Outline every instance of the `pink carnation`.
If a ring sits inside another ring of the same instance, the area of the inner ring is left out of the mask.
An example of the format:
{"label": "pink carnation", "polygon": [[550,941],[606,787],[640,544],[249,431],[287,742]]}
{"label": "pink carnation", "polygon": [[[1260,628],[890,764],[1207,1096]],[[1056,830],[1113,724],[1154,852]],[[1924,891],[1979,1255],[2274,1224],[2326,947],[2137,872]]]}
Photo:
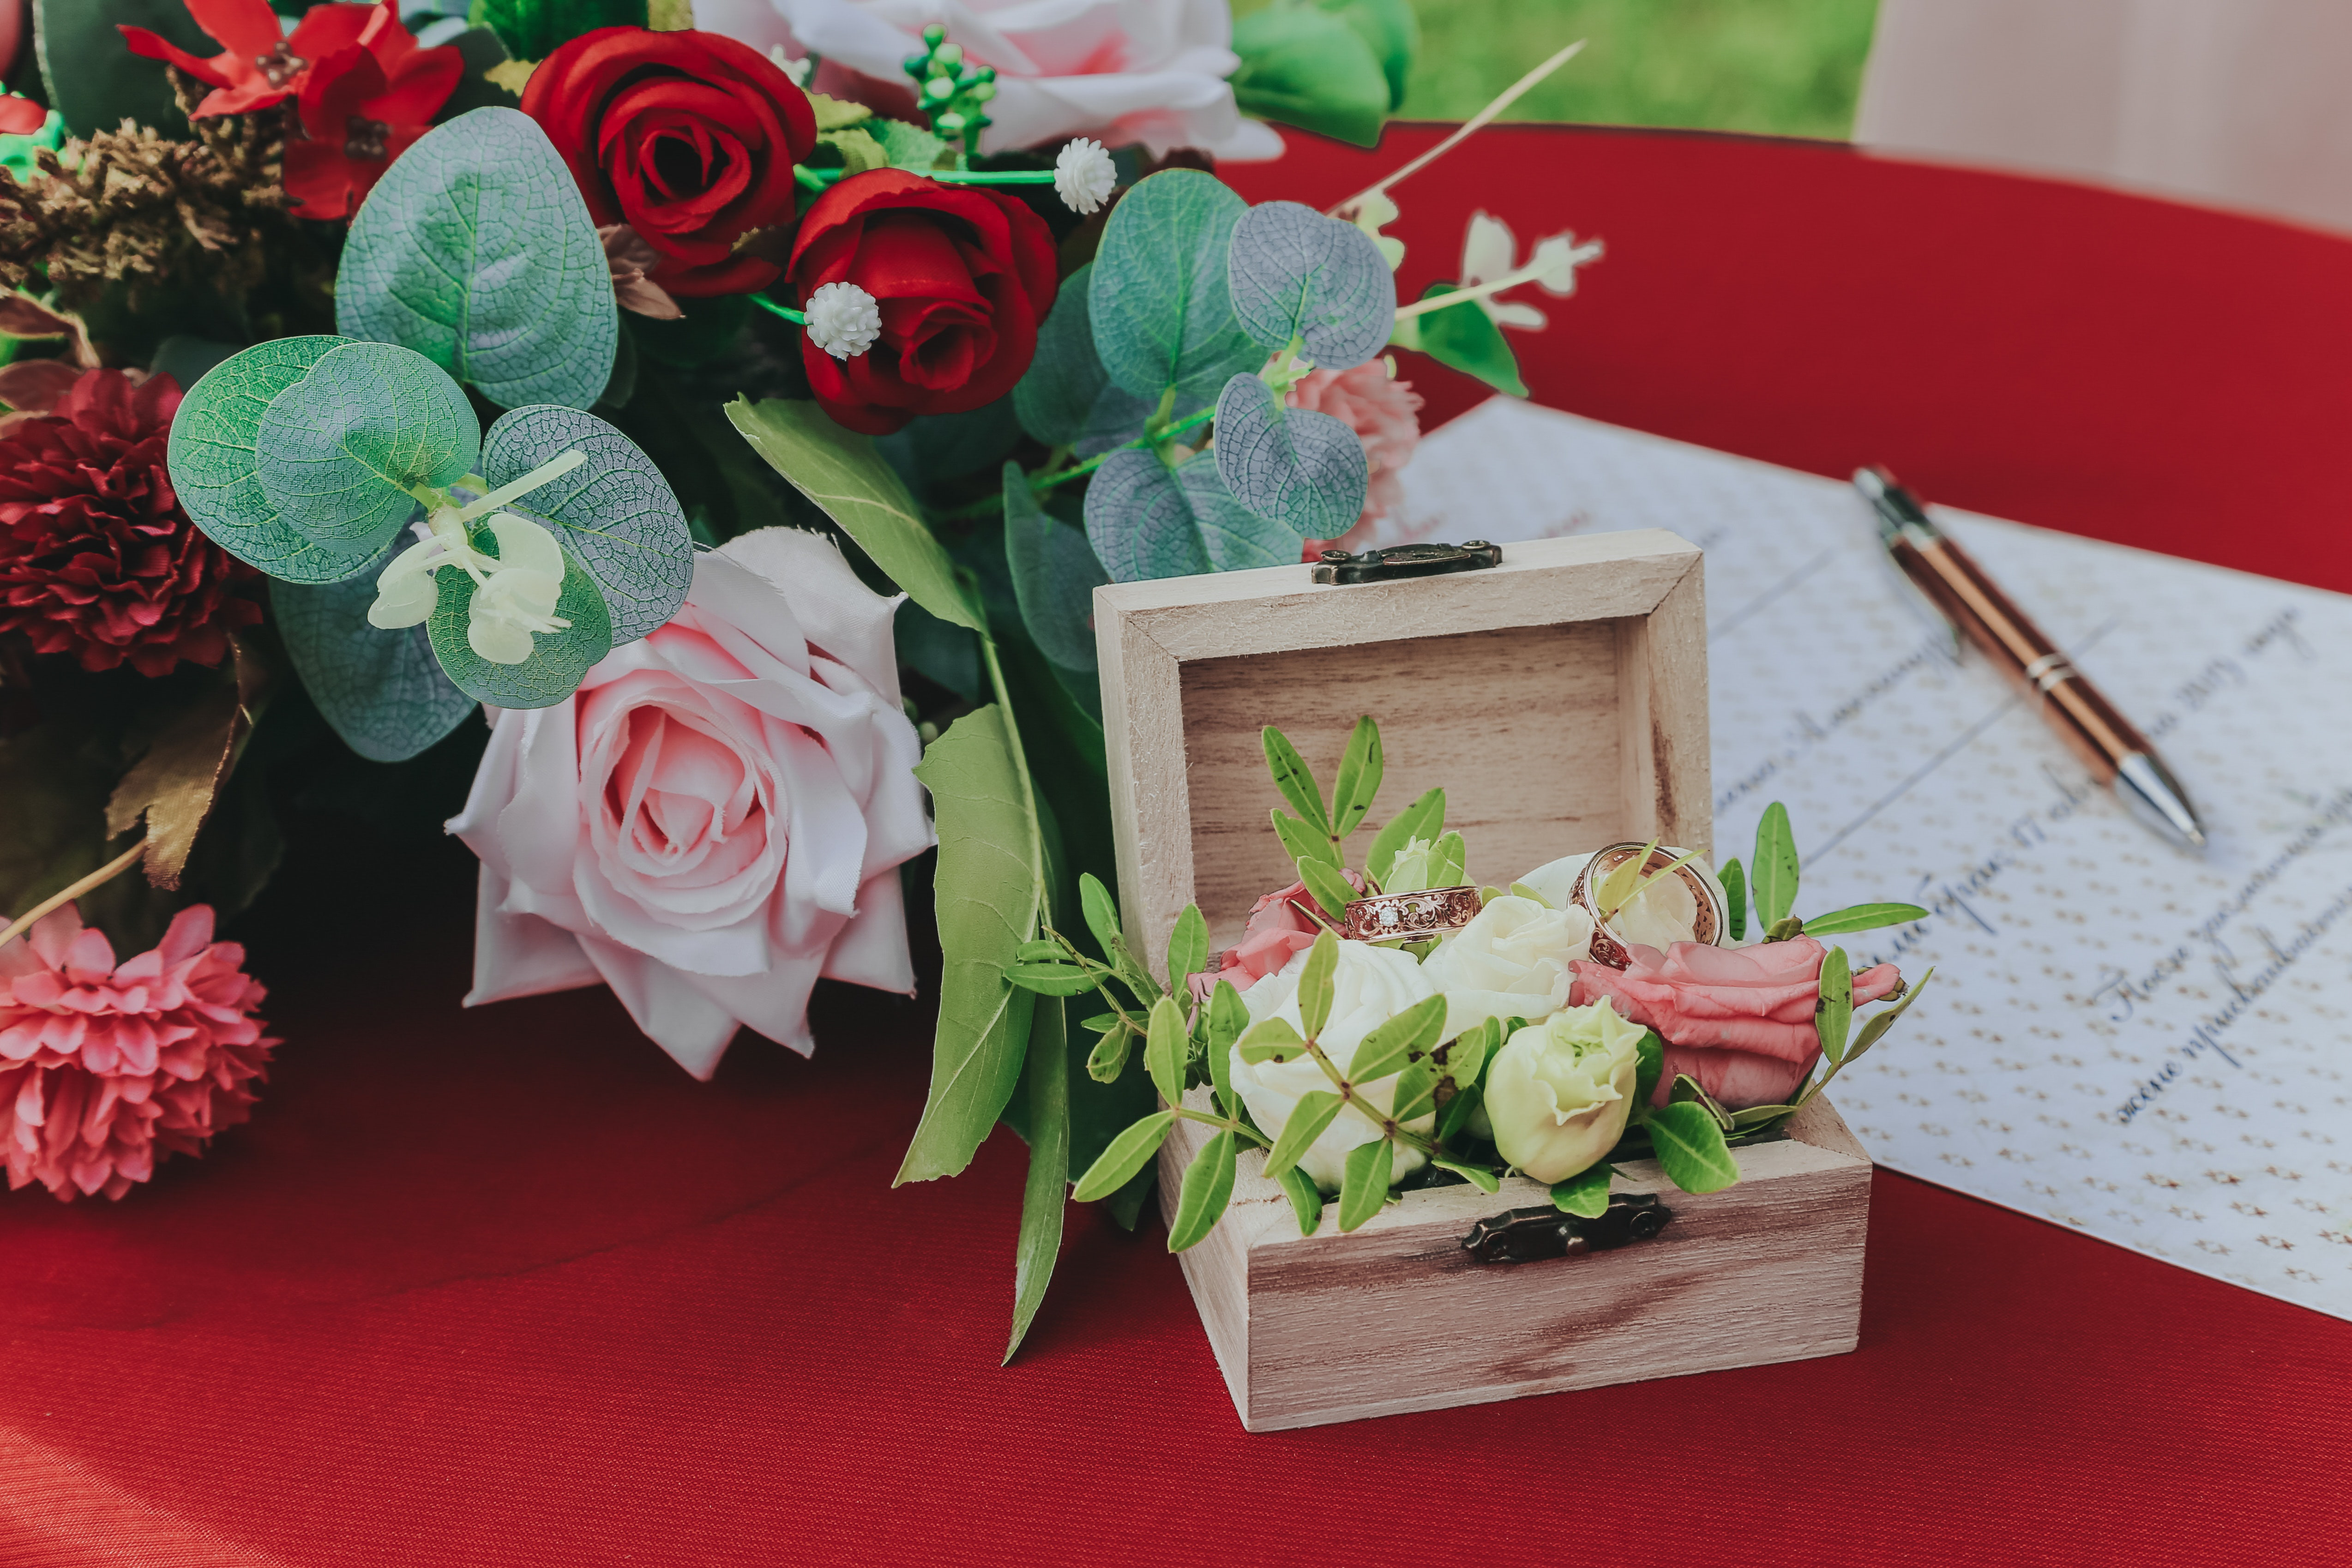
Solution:
{"label": "pink carnation", "polygon": [[1371,470],[1364,508],[1355,528],[1339,540],[1307,540],[1305,558],[1311,561],[1325,549],[1356,549],[1370,543],[1359,537],[1400,508],[1403,499],[1399,473],[1410,461],[1421,437],[1417,415],[1424,402],[1407,382],[1393,380],[1390,362],[1384,356],[1344,371],[1314,371],[1294,386],[1288,395],[1288,406],[1328,414],[1347,423],[1359,435]]}
{"label": "pink carnation", "polygon": [[[1191,976],[1190,988],[1196,1000],[1205,1004],[1219,980],[1230,981],[1239,992],[1247,990],[1257,980],[1280,970],[1295,954],[1311,947],[1322,927],[1310,912],[1321,908],[1301,882],[1260,897],[1251,908],[1241,942],[1220,955],[1217,968]],[[1342,874],[1360,893],[1365,885],[1361,874],[1349,870]],[[1339,912],[1326,912],[1336,925]]]}
{"label": "pink carnation", "polygon": [[176,915],[159,946],[117,966],[112,946],[100,931],[86,929],[70,904],[0,949],[0,1148],[12,1190],[37,1180],[62,1200],[97,1192],[117,1199],[152,1176],[160,1150],[196,1155],[214,1133],[245,1120],[273,1045],[253,1014],[267,992],[242,970],[242,945],[213,943],[214,913],[208,905],[191,906]]}

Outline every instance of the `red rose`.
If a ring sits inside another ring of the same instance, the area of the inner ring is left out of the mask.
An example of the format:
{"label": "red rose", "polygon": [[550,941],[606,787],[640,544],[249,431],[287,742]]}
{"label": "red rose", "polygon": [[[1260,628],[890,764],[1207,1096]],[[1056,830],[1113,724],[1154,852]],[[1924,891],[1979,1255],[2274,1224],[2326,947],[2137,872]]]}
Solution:
{"label": "red rose", "polygon": [[180,661],[216,665],[226,652],[229,631],[261,620],[259,605],[231,591],[235,584],[259,576],[201,534],[178,503],[166,469],[167,437],[182,392],[170,376],[155,375],[134,386],[123,371],[89,371],[73,382],[46,416],[17,417],[0,438],[0,632],[24,632],[37,653],[73,653],[87,671],[109,670],[127,662],[144,675],[163,675]]}
{"label": "red rose", "polygon": [[853,430],[879,434],[898,431],[914,415],[965,412],[1008,393],[1033,361],[1038,326],[1051,308],[1057,287],[1055,244],[1045,223],[1018,199],[987,189],[945,185],[901,170],[877,170],[842,180],[804,213],[787,272],[793,298],[803,305],[822,286],[847,282],[873,297],[879,309],[880,336],[865,353],[839,361],[803,338],[803,356],[815,397],[835,421]]}
{"label": "red rose", "polygon": [[814,112],[804,93],[772,62],[743,44],[714,33],[617,26],[593,30],[566,42],[531,72],[520,108],[539,122],[572,171],[598,226],[626,224],[665,257],[650,279],[672,295],[692,298],[757,291],[773,282],[780,270],[772,262],[734,252],[742,235],[791,223],[795,205],[793,165],[812,153],[817,138]]}

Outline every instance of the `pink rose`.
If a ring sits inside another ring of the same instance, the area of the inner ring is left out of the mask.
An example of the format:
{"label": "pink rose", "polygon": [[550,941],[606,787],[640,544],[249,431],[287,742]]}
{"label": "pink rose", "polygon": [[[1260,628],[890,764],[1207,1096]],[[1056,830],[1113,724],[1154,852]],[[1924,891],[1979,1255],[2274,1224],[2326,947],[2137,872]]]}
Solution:
{"label": "pink rose", "polygon": [[820,976],[911,994],[914,981],[897,868],[934,841],[914,768],[920,743],[900,705],[889,600],[866,590],[824,536],[772,527],[697,557],[691,594],[672,622],[596,664],[572,699],[547,709],[492,711],[492,737],[464,811],[449,825],[481,858],[473,1005],[601,982],[610,985],[642,1030],[697,1077],[709,1078],[740,1023],[803,1054],[813,1051],[805,1004]]}
{"label": "pink rose", "polygon": [[[1807,1079],[1821,1052],[1814,1020],[1824,946],[1811,937],[1726,949],[1700,943],[1675,943],[1667,950],[1631,945],[1628,967],[1621,971],[1594,961],[1577,961],[1570,1004],[1582,1006],[1605,997],[1627,1020],[1656,1030],[1665,1042],[1664,1065],[1653,1103],[1664,1104],[1676,1074],[1688,1074],[1727,1108],[1784,1103]],[[1901,981],[1895,966],[1881,965],[1852,977],[1856,1006],[1886,997]]]}
{"label": "pink rose", "polygon": [[1338,540],[1307,540],[1304,559],[1312,561],[1326,549],[1357,550],[1381,542],[1370,536],[1379,523],[1397,513],[1404,500],[1399,474],[1412,458],[1421,435],[1417,414],[1424,401],[1408,383],[1392,379],[1390,361],[1383,356],[1345,371],[1314,371],[1293,387],[1287,398],[1288,406],[1328,414],[1344,422],[1360,435],[1371,472],[1365,504],[1356,527]]}
{"label": "pink rose", "polygon": [[[1245,991],[1256,981],[1280,970],[1296,953],[1310,948],[1322,927],[1308,912],[1322,907],[1307,891],[1302,882],[1260,897],[1251,908],[1241,942],[1223,953],[1218,969],[1191,976],[1190,987],[1196,1000],[1205,1004],[1220,979],[1231,982],[1238,991]],[[1343,874],[1360,893],[1365,886],[1361,874],[1349,870]]]}

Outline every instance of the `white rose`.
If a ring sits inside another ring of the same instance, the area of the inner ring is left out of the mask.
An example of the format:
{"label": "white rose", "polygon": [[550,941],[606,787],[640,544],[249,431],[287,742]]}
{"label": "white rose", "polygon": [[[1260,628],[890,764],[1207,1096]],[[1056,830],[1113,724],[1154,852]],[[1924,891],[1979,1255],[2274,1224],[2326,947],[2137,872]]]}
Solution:
{"label": "white rose", "polygon": [[1487,1071],[1485,1102],[1497,1148],[1507,1161],[1533,1180],[1552,1184],[1575,1175],[1601,1159],[1623,1134],[1637,1084],[1642,1027],[1626,1021],[1604,1000],[1587,1007],[1560,1009],[1546,1021],[1514,1032]]}
{"label": "white rose", "polygon": [[[1437,994],[1411,954],[1362,943],[1343,940],[1339,944],[1332,1009],[1317,1043],[1344,1072],[1350,1068],[1362,1040],[1381,1025],[1416,1004]],[[1233,1082],[1258,1124],[1269,1137],[1278,1138],[1298,1102],[1310,1091],[1332,1089],[1330,1081],[1311,1056],[1303,1054],[1283,1062],[1245,1063],[1236,1048],[1229,1064]],[[1327,1192],[1339,1188],[1349,1151],[1382,1135],[1379,1125],[1351,1104],[1343,1108],[1298,1164]],[[1309,953],[1301,951],[1276,974],[1263,978],[1242,994],[1253,1024],[1276,1017],[1305,1033],[1297,991]],[[1394,1147],[1391,1184],[1425,1164],[1425,1155],[1401,1143]],[[1393,1075],[1363,1088],[1364,1097],[1382,1111],[1392,1108],[1397,1078]],[[1410,1130],[1426,1133],[1435,1125],[1433,1111],[1404,1124]]]}
{"label": "white rose", "polygon": [[[1608,922],[1608,930],[1621,941],[1664,949],[1675,943],[1695,939],[1698,910],[1696,898],[1678,876],[1665,875],[1652,881]],[[1592,856],[1588,853],[1563,857],[1527,873],[1519,882],[1556,906],[1567,904],[1577,876]],[[1719,881],[1702,861],[1694,859],[1688,865],[1714,890],[1718,904],[1728,905]],[[1677,858],[1686,852],[1671,846],[1660,846]],[[1718,945],[1732,946],[1725,933]]]}
{"label": "white rose", "polygon": [[1573,977],[1570,963],[1588,957],[1593,922],[1581,908],[1548,908],[1535,899],[1508,894],[1494,897],[1468,925],[1445,937],[1423,964],[1423,976],[1447,1000],[1446,1038],[1453,1038],[1494,1018],[1543,1019],[1567,1005]]}

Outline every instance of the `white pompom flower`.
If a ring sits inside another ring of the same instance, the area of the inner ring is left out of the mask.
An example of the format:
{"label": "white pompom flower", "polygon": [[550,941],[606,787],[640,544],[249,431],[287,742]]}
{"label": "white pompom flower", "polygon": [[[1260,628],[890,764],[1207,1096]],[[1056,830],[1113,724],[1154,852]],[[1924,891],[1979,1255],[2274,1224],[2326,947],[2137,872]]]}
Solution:
{"label": "white pompom flower", "polygon": [[806,330],[809,340],[824,351],[844,361],[865,353],[878,337],[881,324],[875,298],[855,284],[839,282],[822,286],[808,298]]}
{"label": "white pompom flower", "polygon": [[1057,155],[1054,183],[1057,193],[1067,207],[1079,214],[1091,214],[1100,209],[1117,185],[1117,172],[1112,160],[1101,142],[1084,138],[1071,140]]}

